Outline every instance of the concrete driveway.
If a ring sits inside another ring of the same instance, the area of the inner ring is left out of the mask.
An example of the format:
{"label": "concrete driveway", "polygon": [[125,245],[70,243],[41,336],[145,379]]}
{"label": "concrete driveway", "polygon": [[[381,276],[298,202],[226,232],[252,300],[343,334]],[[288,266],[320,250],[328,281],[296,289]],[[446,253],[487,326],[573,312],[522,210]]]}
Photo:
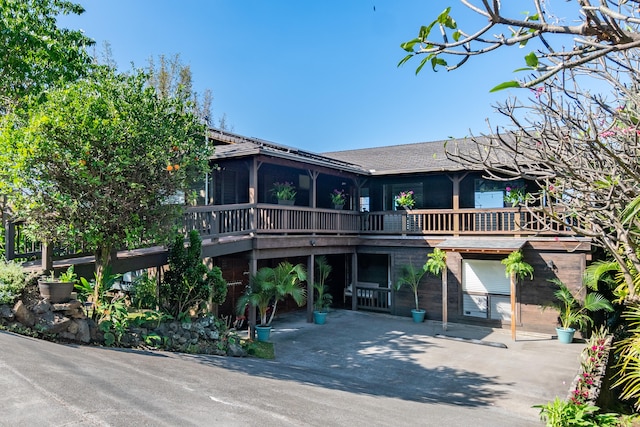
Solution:
{"label": "concrete driveway", "polygon": [[447,336],[505,344],[507,348],[439,337],[442,331],[439,323],[414,324],[410,319],[377,314],[340,310],[330,313],[326,326],[307,324],[302,313],[283,316],[275,321],[272,339],[276,347],[276,361],[124,350],[82,346],[65,346],[0,332],[0,426],[26,425],[83,426],[87,425],[140,426],[216,425],[231,426],[335,425],[356,426],[443,426],[539,426],[538,411],[530,406],[548,401],[557,396],[565,397],[579,364],[580,344],[563,345],[547,336],[518,333],[518,341],[512,342],[508,331],[449,324]]}

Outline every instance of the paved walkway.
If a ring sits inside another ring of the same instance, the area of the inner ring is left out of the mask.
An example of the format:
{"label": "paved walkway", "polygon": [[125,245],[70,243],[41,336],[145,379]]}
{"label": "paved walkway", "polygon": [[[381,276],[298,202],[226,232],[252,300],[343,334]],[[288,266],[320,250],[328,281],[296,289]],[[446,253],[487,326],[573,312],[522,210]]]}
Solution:
{"label": "paved walkway", "polygon": [[[562,344],[550,335],[517,332],[516,342],[512,341],[510,330],[497,329],[449,323],[445,332],[440,322],[428,321],[417,325],[410,318],[346,310],[337,310],[330,313],[326,325],[307,324],[304,313],[288,314],[274,321],[272,336],[276,351],[276,362],[300,369],[316,371],[334,388],[352,392],[397,398],[417,402],[451,405],[452,411],[457,407],[485,409],[511,415],[518,421],[514,425],[538,421],[538,411],[533,405],[545,403],[557,396],[564,398],[579,367],[579,355],[583,347],[580,343]],[[463,424],[470,425],[473,420],[468,420]]]}

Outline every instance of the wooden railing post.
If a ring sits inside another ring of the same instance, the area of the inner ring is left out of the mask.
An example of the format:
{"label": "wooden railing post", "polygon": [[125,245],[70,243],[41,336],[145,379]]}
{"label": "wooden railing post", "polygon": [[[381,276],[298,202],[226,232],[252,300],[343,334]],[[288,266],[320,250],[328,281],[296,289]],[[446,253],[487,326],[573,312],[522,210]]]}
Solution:
{"label": "wooden railing post", "polygon": [[5,227],[5,256],[6,260],[13,260],[15,257],[15,225],[13,221],[7,220]]}
{"label": "wooden railing post", "polygon": [[44,271],[53,271],[53,246],[48,243],[42,243],[41,260],[41,266]]}
{"label": "wooden railing post", "polygon": [[453,234],[456,238],[460,236],[460,213],[456,211],[453,214]]}
{"label": "wooden railing post", "polygon": [[[516,213],[514,213],[514,231],[520,231],[522,230],[521,221],[521,207],[518,207],[518,209]],[[521,237],[521,233],[517,233],[516,232],[515,237]]]}

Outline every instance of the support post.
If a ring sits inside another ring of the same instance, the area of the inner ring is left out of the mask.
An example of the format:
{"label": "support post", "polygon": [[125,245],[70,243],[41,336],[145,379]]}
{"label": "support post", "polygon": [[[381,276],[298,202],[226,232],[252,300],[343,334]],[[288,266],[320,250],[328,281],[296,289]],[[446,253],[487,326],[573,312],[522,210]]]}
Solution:
{"label": "support post", "polygon": [[[256,309],[255,305],[249,305],[249,320],[248,318],[249,325],[249,338],[253,341],[256,337],[256,328],[255,330],[256,322]],[[250,277],[254,277],[257,271],[257,260],[254,252],[252,252],[250,260],[249,271],[250,269]]]}
{"label": "support post", "polygon": [[510,284],[511,316],[511,332],[512,340],[516,341],[516,278],[514,272],[510,276]]}
{"label": "support post", "polygon": [[314,276],[315,270],[315,255],[311,254],[308,258],[307,267],[307,323],[313,323],[314,299],[314,284],[315,280]]}
{"label": "support post", "polygon": [[357,292],[356,288],[358,281],[358,266],[357,253],[353,253],[352,256],[352,310],[355,311],[357,310]]}
{"label": "support post", "polygon": [[9,261],[15,259],[15,225],[13,221],[7,219],[5,226],[5,258]]}
{"label": "support post", "polygon": [[442,327],[443,325],[443,330],[447,331],[448,313],[448,269],[446,265],[442,272],[442,314],[443,320]]}

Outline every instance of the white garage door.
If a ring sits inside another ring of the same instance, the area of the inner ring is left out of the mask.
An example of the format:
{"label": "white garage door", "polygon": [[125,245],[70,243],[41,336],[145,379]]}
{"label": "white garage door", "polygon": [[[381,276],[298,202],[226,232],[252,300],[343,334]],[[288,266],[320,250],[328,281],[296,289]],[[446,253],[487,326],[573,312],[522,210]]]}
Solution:
{"label": "white garage door", "polygon": [[463,314],[467,316],[496,319],[505,321],[510,320],[510,281],[505,274],[505,267],[500,261],[488,260],[463,260]]}

